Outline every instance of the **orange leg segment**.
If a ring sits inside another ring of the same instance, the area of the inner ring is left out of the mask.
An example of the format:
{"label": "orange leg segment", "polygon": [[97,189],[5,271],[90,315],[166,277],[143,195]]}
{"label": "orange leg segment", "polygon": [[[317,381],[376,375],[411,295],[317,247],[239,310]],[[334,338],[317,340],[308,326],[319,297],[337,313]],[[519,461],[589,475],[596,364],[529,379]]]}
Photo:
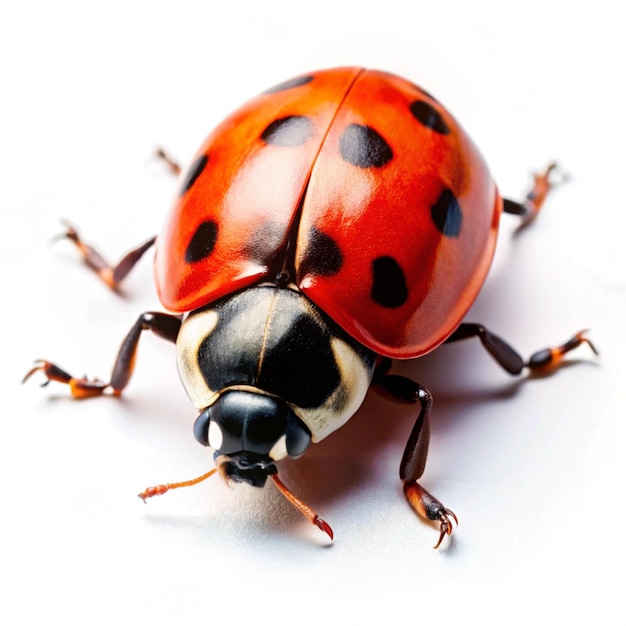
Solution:
{"label": "orange leg segment", "polygon": [[131,250],[115,265],[111,265],[102,255],[102,254],[91,245],[83,241],[76,229],[68,223],[64,223],[66,228],[65,232],[61,233],[56,239],[65,238],[73,242],[77,248],[84,262],[108,287],[115,291],[118,289],[121,282],[128,274],[147,251],[154,245],[156,237],[153,237],[141,245]]}
{"label": "orange leg segment", "polygon": [[405,495],[409,503],[416,513],[423,519],[427,521],[431,521],[439,524],[440,535],[434,547],[435,550],[440,546],[446,535],[451,535],[453,528],[451,517],[458,526],[458,520],[455,514],[449,509],[444,507],[441,502],[434,497],[415,481],[406,481],[403,486]]}
{"label": "orange leg segment", "polygon": [[69,385],[73,397],[81,399],[102,395],[109,384],[97,379],[75,378],[56,365],[46,360],[37,360],[34,366],[23,378],[22,383],[26,382],[31,376],[37,372],[42,372],[47,379],[42,386],[46,386],[51,381],[61,382]]}
{"label": "orange leg segment", "polygon": [[388,373],[392,362],[385,358],[378,366],[375,372],[371,388],[391,400],[404,404],[419,405],[420,409],[406,445],[400,468],[400,477],[403,482],[403,489],[408,502],[417,515],[427,523],[438,523],[440,535],[434,547],[439,548],[445,536],[452,534],[452,519],[458,524],[457,516],[416,481],[423,475],[427,459],[430,435],[430,415],[432,404],[432,398],[430,392],[411,379]]}
{"label": "orange leg segment", "polygon": [[36,361],[34,367],[27,373],[22,382],[26,382],[35,372],[41,372],[46,378],[44,386],[53,381],[67,384],[70,388],[73,397],[81,399],[103,395],[109,389],[113,395],[119,396],[128,383],[133,373],[137,350],[140,337],[144,330],[150,330],[157,335],[171,342],[175,342],[181,325],[181,317],[157,312],[146,312],[140,316],[123,341],[118,353],[109,382],[104,382],[98,379],[76,378],[52,362],[45,360]]}
{"label": "orange leg segment", "polygon": [[328,535],[332,541],[334,537],[332,529],[328,523],[324,520],[312,509],[290,491],[278,477],[277,474],[271,474],[271,478],[274,484],[280,492],[293,506],[313,524]]}
{"label": "orange leg segment", "polygon": [[531,356],[526,364],[527,367],[533,371],[546,371],[559,366],[562,362],[565,355],[576,348],[583,344],[587,344],[596,356],[599,354],[595,346],[585,335],[586,331],[580,331],[562,345],[552,348],[546,348],[535,353]]}
{"label": "orange leg segment", "polygon": [[557,347],[543,349],[536,352],[525,362],[516,350],[505,341],[480,324],[472,323],[462,323],[445,342],[449,343],[473,337],[478,337],[483,346],[502,368],[512,375],[519,375],[525,366],[532,371],[547,371],[561,364],[565,355],[583,344],[587,344],[595,355],[599,354],[594,345],[585,335],[588,331],[580,331],[563,344]]}

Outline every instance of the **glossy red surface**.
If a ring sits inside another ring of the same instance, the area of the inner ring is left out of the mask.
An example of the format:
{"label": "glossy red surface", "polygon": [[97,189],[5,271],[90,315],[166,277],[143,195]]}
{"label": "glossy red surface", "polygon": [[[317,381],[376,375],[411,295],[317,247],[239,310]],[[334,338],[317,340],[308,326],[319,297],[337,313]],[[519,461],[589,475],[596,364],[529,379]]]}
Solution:
{"label": "glossy red surface", "polygon": [[[205,141],[197,155],[207,155],[209,162],[190,190],[177,200],[165,228],[157,240],[156,281],[162,303],[168,309],[181,312],[195,309],[227,294],[273,276],[268,273],[294,252],[286,250],[291,231],[297,229],[295,256],[296,282],[302,291],[345,330],[377,353],[396,358],[413,358],[434,349],[455,329],[481,289],[494,252],[501,201],[484,161],[467,134],[440,104],[412,83],[390,74],[353,68],[344,68],[313,73],[314,79],[298,87],[260,95],[227,118]],[[340,156],[341,133],[351,124],[375,128],[391,148],[394,157],[382,166],[357,167]],[[395,259],[404,272],[408,296],[400,305],[382,306],[372,299],[372,262],[381,256]],[[272,145],[260,138],[271,123],[289,116],[306,116],[312,123],[312,136],[300,145]],[[331,273],[320,272],[303,262],[313,231],[329,236],[341,251],[341,268]],[[430,212],[444,188],[452,191],[463,212],[460,230],[452,236],[444,235],[434,224]],[[208,220],[220,228],[212,253],[196,263],[184,262],[185,252],[199,225]],[[440,133],[416,122],[408,107],[417,99],[426,101],[441,117],[449,132]]]}

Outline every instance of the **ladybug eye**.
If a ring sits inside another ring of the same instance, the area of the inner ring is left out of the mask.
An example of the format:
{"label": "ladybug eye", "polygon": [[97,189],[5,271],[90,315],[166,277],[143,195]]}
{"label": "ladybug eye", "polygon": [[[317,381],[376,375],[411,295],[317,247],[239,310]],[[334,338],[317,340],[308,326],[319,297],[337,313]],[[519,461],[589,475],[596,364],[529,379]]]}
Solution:
{"label": "ladybug eye", "polygon": [[286,451],[289,456],[296,457],[304,453],[311,441],[311,432],[301,420],[292,412],[290,412],[286,432],[285,439]]}
{"label": "ladybug eye", "polygon": [[205,446],[209,446],[209,432],[208,434],[210,418],[210,408],[208,408],[200,414],[196,420],[193,427],[194,436],[198,442]]}

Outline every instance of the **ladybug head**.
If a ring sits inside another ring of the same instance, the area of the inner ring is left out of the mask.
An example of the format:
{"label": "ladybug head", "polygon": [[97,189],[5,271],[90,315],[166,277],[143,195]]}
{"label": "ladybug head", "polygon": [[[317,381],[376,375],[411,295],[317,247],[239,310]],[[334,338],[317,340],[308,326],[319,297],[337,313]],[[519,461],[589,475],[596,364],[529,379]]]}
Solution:
{"label": "ladybug head", "polygon": [[275,462],[287,456],[299,456],[305,451],[311,440],[311,432],[282,399],[252,391],[233,389],[223,392],[215,402],[201,413],[194,423],[194,435],[199,442],[214,449],[216,462],[225,478],[238,482],[245,482],[253,486],[263,487],[268,476],[276,472]]}

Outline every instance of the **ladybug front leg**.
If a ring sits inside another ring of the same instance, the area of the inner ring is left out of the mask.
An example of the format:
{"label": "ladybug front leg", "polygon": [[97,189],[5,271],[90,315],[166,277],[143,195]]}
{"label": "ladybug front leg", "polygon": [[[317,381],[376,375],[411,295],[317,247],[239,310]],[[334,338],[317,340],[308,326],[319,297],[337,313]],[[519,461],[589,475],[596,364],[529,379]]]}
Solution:
{"label": "ladybug front leg", "polygon": [[372,388],[390,400],[405,404],[420,404],[420,410],[406,445],[400,468],[400,477],[403,482],[404,493],[413,510],[426,522],[438,524],[440,534],[434,548],[438,548],[446,535],[451,535],[453,528],[452,520],[458,524],[458,520],[455,514],[427,491],[417,481],[423,474],[427,458],[430,435],[430,413],[432,405],[432,397],[429,391],[412,380],[403,376],[388,374],[392,362],[386,358],[377,368],[373,379]]}
{"label": "ladybug front leg", "polygon": [[553,162],[548,165],[544,171],[538,174],[534,174],[534,183],[532,188],[527,194],[525,199],[521,202],[514,201],[509,199],[503,199],[503,212],[516,215],[523,217],[521,226],[526,225],[536,217],[542,206],[550,190],[567,179],[567,175],[560,170],[557,164]]}
{"label": "ladybug front leg", "polygon": [[38,360],[33,368],[27,373],[22,382],[24,382],[37,372],[42,372],[46,378],[45,385],[52,381],[60,382],[69,385],[72,395],[76,398],[88,398],[102,395],[109,389],[114,396],[119,396],[130,380],[134,367],[139,339],[143,330],[151,330],[157,335],[172,342],[176,341],[181,324],[181,317],[155,312],[146,312],[140,316],[123,341],[117,356],[109,382],[104,382],[98,379],[75,378],[53,363],[46,360]]}
{"label": "ladybug front leg", "polygon": [[64,233],[60,234],[57,238],[64,238],[68,239],[74,243],[78,249],[86,265],[109,287],[114,290],[118,289],[120,283],[134,267],[148,249],[154,245],[156,237],[153,237],[144,243],[128,252],[117,264],[111,265],[94,247],[84,242],[76,230],[72,225],[65,223],[66,229]]}

